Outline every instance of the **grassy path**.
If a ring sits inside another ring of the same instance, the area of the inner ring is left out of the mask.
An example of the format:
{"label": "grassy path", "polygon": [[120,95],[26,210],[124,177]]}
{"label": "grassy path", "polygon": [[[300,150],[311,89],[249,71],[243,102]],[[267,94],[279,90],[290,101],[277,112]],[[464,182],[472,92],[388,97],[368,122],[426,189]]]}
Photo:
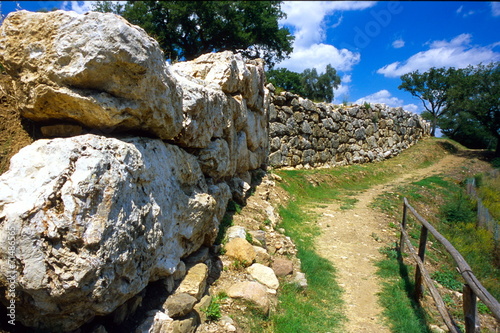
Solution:
{"label": "grassy path", "polygon": [[379,333],[390,332],[389,328],[385,325],[381,316],[382,309],[379,304],[377,294],[380,290],[380,278],[376,275],[377,268],[374,263],[383,259],[379,250],[394,238],[394,230],[388,227],[389,221],[384,214],[371,208],[370,205],[376,196],[392,188],[403,183],[423,178],[443,171],[446,167],[460,164],[463,158],[453,155],[447,155],[443,159],[429,167],[406,172],[396,179],[387,183],[374,186],[352,197],[354,204],[353,209],[341,209],[341,204],[337,203],[325,205],[315,209],[315,213],[319,213],[318,225],[321,229],[321,234],[316,240],[316,247],[319,255],[329,260],[337,270],[339,284],[344,290],[343,296],[345,304],[347,320],[345,326],[346,332],[368,332]]}

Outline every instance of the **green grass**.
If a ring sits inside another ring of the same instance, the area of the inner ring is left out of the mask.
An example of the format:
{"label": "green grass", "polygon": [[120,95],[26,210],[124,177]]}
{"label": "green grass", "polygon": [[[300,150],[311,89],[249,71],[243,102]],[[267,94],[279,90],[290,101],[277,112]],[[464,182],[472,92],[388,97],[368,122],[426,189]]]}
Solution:
{"label": "green grass", "polygon": [[379,295],[379,301],[383,308],[383,315],[387,318],[387,322],[392,332],[419,333],[432,333],[428,327],[426,315],[422,308],[412,298],[414,287],[414,282],[411,278],[407,266],[403,264],[401,260],[398,256],[395,248],[385,248],[382,252],[387,257],[377,263],[378,270],[376,274],[383,278],[382,289]]}
{"label": "green grass", "polygon": [[318,227],[312,223],[307,223],[314,219],[313,215],[303,210],[300,204],[296,201],[291,201],[287,207],[280,208],[280,214],[283,220],[281,227],[285,228],[287,234],[294,240],[298,250],[298,256],[302,264],[301,270],[306,274],[308,285],[307,289],[303,290],[292,284],[286,284],[280,289],[279,298],[279,311],[272,316],[274,327],[273,332],[329,332],[336,331],[341,332],[342,323],[345,319],[342,310],[341,290],[336,280],[335,270],[331,263],[317,254],[314,249],[314,239],[319,233]]}
{"label": "green grass", "polygon": [[[443,140],[429,139],[419,143],[396,157],[382,162],[328,169],[306,170],[279,170],[274,172],[283,178],[282,186],[292,197],[287,206],[280,209],[283,227],[296,244],[301,262],[309,284],[306,290],[299,290],[293,285],[284,285],[279,293],[279,304],[277,312],[271,315],[273,332],[342,332],[345,319],[343,304],[341,300],[341,289],[336,281],[335,270],[331,263],[317,254],[314,248],[314,240],[321,232],[314,222],[316,217],[309,210],[319,204],[336,200],[341,202],[342,209],[352,209],[357,200],[352,198],[353,192],[358,192],[393,179],[411,169],[427,167],[445,155],[448,150],[438,143]],[[396,279],[401,288],[395,289],[387,284],[386,289],[401,293],[401,303],[396,306],[402,308],[400,322],[407,322],[408,314],[403,311],[415,312],[415,306],[406,296],[407,280]],[[413,324],[404,324],[410,326],[420,327],[422,323],[418,317]],[[407,330],[405,325],[403,329],[397,332],[428,332]]]}
{"label": "green grass", "polygon": [[[402,207],[402,197],[407,197],[411,205],[439,231],[443,236],[447,238],[462,255],[472,268],[475,275],[495,298],[500,299],[500,269],[495,264],[494,254],[496,250],[491,233],[481,228],[476,227],[475,214],[475,206],[465,194],[465,190],[462,184],[444,175],[439,175],[426,178],[398,188],[389,193],[385,193],[377,198],[373,205],[387,213],[392,212],[399,206],[397,219],[401,219]],[[448,289],[461,291],[463,287],[463,280],[456,270],[456,264],[443,247],[430,234],[429,239],[433,243],[425,255],[440,266],[431,274],[432,278]],[[413,218],[408,218],[409,233],[415,245],[420,233],[420,225],[415,222]],[[450,311],[456,316],[459,324],[463,324],[463,318],[460,318],[462,311],[459,307],[453,308],[454,304],[449,301],[451,307]],[[385,288],[381,296],[390,298],[394,297],[391,290]],[[407,332],[401,328],[393,332]]]}

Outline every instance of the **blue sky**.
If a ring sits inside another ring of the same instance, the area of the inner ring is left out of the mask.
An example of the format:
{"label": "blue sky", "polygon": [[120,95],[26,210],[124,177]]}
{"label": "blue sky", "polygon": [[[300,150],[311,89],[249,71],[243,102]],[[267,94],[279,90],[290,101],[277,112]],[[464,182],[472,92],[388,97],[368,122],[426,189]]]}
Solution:
{"label": "blue sky", "polygon": [[[393,106],[404,106],[408,111],[421,112],[423,108],[421,102],[406,92],[397,89],[402,74],[416,70],[425,71],[431,67],[465,67],[470,64],[487,63],[500,60],[500,2],[471,2],[445,1],[441,2],[367,1],[358,2],[340,1],[285,1],[281,8],[288,16],[279,23],[289,28],[295,37],[294,51],[290,58],[277,65],[298,72],[314,67],[321,73],[329,63],[336,68],[342,78],[342,86],[336,91],[334,103],[345,101],[361,103],[365,102],[383,103]],[[17,8],[35,11],[43,8],[47,9],[58,8],[82,13],[90,9],[91,2],[75,1],[1,1],[3,16]]]}

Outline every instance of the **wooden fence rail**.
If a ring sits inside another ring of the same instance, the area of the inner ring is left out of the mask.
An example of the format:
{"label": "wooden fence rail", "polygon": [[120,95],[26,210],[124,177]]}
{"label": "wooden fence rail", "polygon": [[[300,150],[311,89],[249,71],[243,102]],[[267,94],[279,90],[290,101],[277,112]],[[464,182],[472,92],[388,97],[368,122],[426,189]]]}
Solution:
{"label": "wooden fence rail", "polygon": [[[460,330],[446,308],[443,300],[424,266],[425,253],[428,233],[430,232],[445,248],[450,254],[458,266],[458,270],[466,282],[463,293],[465,328],[466,333],[473,333],[480,332],[480,325],[477,313],[476,296],[490,309],[494,317],[500,321],[500,304],[482,285],[477,279],[473,273],[470,267],[463,257],[444,236],[443,236],[412,207],[404,197],[403,216],[401,227],[401,237],[399,245],[400,253],[404,252],[405,245],[408,247],[410,254],[417,264],[415,279],[415,296],[418,301],[423,295],[423,281],[426,284],[446,325],[452,333],[460,333]],[[421,232],[418,253],[414,248],[410,241],[406,228],[406,224],[408,211],[412,213],[421,225]]]}

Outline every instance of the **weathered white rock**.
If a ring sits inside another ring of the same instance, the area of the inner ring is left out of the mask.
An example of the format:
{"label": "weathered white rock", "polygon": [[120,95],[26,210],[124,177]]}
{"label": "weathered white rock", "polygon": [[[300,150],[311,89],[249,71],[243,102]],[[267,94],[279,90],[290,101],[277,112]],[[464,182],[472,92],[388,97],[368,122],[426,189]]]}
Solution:
{"label": "weathered white rock", "polygon": [[307,282],[306,275],[302,272],[296,272],[294,277],[293,278],[293,282],[298,286],[302,288],[307,288],[308,284]]}
{"label": "weathered white rock", "polygon": [[231,94],[244,91],[243,85],[251,74],[247,68],[245,62],[240,54],[234,54],[228,51],[218,53],[208,53],[188,62],[180,62],[175,64],[173,67],[194,77],[219,85],[223,91]]}
{"label": "weathered white rock", "polygon": [[37,121],[54,120],[73,121],[82,125],[105,132],[134,130],[147,132],[163,139],[172,139],[182,130],[182,91],[173,77],[157,42],[146,33],[142,28],[132,25],[118,15],[93,12],[82,15],[74,12],[60,11],[41,13],[18,11],[8,15],[0,29],[0,61],[17,82],[16,92],[22,116]]}
{"label": "weathered white rock", "polygon": [[266,287],[258,282],[245,281],[233,284],[227,291],[228,296],[232,298],[240,298],[251,302],[256,305],[262,311],[266,314],[269,312],[270,303],[267,295],[267,291]]}
{"label": "weathered white rock", "polygon": [[227,229],[226,234],[226,239],[228,242],[235,238],[239,238],[246,239],[246,235],[247,233],[246,229],[242,226],[239,226],[235,225],[237,226],[232,226]]}
{"label": "weathered white rock", "polygon": [[[12,256],[15,263],[17,301],[15,314],[25,325],[54,330],[72,330],[94,316],[108,314],[144,288],[148,282],[173,274],[181,264],[180,259],[197,250],[202,244],[211,245],[217,234],[219,222],[224,213],[231,192],[226,184],[207,186],[196,158],[176,146],[166,144],[157,139],[137,138],[114,139],[89,134],[65,139],[39,140],[22,150],[12,158],[10,169],[0,177],[0,267],[9,267],[8,237],[15,237],[15,252]],[[0,274],[0,284],[5,287],[9,272],[3,269]]]}
{"label": "weathered white rock", "polygon": [[258,263],[254,263],[253,265],[247,268],[247,270],[253,278],[268,287],[272,289],[277,289],[279,286],[279,282],[272,268],[263,265]]}
{"label": "weathered white rock", "polygon": [[159,311],[152,311],[148,313],[148,317],[136,328],[135,333],[154,333],[171,332],[173,331],[174,321],[173,319],[163,312],[158,310]]}
{"label": "weathered white rock", "polygon": [[[182,104],[183,114],[183,127],[181,132],[175,140],[179,144],[186,147],[205,148],[209,146],[212,138],[219,138],[223,137],[223,132],[229,119],[233,117],[233,111],[229,106],[226,95],[218,86],[211,82],[205,81],[191,77],[186,73],[174,69],[173,72],[183,91],[183,100]],[[187,61],[186,66],[190,64]]]}
{"label": "weathered white rock", "polygon": [[198,156],[200,164],[203,173],[215,179],[220,179],[226,176],[231,176],[230,161],[230,153],[228,145],[226,141],[222,139],[216,139],[208,144],[206,148],[199,151]]}

